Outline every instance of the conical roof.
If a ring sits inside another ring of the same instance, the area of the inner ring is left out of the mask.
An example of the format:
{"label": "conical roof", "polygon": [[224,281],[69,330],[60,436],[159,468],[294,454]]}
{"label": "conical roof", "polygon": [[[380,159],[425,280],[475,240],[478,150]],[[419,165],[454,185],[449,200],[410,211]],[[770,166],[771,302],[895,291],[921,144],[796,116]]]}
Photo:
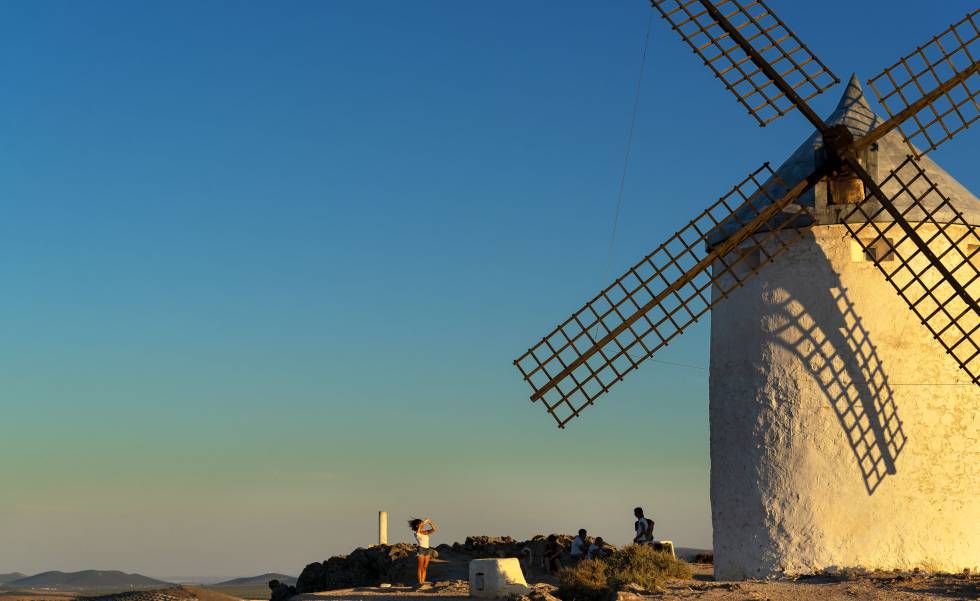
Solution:
{"label": "conical roof", "polygon": [[[853,74],[836,108],[826,120],[828,125],[845,124],[856,139],[861,138],[884,120],[873,112],[867,102],[857,76]],[[916,160],[926,175],[962,214],[971,225],[980,225],[980,200],[930,158],[925,156]],[[775,171],[787,187],[791,187],[812,173],[816,169],[819,151],[824,144],[821,135],[815,131]],[[877,141],[876,167],[868,171],[879,182],[884,181],[890,171],[897,169],[906,159],[911,151],[898,131],[893,130]],[[815,204],[815,193],[812,188],[796,200],[797,204],[813,208]],[[920,201],[928,208],[936,206],[943,201],[935,192],[929,192]],[[910,205],[912,199],[899,197],[894,202],[900,211]],[[785,192],[786,188],[774,185],[768,194],[777,198]],[[941,210],[934,216],[939,221],[953,217],[951,212]],[[891,198],[898,190],[897,186],[884,186],[883,191]],[[727,231],[711,237],[713,243],[725,238],[733,232]],[[927,188],[924,182],[921,187],[913,186],[913,192],[918,195],[926,193]],[[921,211],[913,211],[908,214],[909,221],[916,221],[916,212],[921,220]],[[875,220],[891,220],[887,213],[882,212]]]}

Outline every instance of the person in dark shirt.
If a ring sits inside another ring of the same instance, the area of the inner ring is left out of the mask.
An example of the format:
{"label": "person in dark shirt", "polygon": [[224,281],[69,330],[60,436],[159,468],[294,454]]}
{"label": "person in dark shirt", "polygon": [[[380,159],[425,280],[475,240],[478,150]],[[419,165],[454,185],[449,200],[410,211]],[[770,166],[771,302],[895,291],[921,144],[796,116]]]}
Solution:
{"label": "person in dark shirt", "polygon": [[547,537],[543,554],[543,566],[547,574],[555,574],[562,567],[560,559],[562,548],[557,539],[556,535],[552,534]]}
{"label": "person in dark shirt", "polygon": [[653,540],[653,532],[654,522],[644,516],[644,510],[640,507],[634,508],[634,516],[637,518],[634,527],[635,536],[632,543],[639,544],[650,544]]}

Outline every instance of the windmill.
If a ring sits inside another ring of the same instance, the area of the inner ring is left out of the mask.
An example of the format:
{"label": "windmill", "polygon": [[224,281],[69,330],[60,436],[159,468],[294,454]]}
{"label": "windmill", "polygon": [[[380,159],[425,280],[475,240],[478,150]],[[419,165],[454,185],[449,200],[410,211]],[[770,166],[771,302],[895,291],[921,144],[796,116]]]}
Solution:
{"label": "windmill", "polygon": [[[867,82],[889,115],[881,119],[870,110],[857,79],[852,78],[836,111],[826,122],[806,103],[840,81],[762,0],[652,0],[653,7],[762,127],[796,108],[817,130],[778,170],[764,163],[514,361],[533,394],[562,428],[647,359],[713,309],[711,371],[711,489],[717,577],[747,577],[812,570],[834,565],[905,567],[926,560],[954,570],[980,565],[980,545],[961,536],[980,520],[980,479],[974,466],[980,462],[977,440],[980,429],[980,202],[924,155],[980,119],[980,32],[976,9]],[[897,457],[908,446],[900,483],[888,488],[885,478],[899,473]],[[943,453],[960,453],[952,463]]]}

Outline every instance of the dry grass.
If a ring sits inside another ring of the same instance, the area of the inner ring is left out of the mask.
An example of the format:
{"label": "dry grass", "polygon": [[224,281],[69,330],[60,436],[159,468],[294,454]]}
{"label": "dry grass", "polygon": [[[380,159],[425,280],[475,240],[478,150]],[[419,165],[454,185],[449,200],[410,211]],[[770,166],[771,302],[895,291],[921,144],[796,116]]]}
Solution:
{"label": "dry grass", "polygon": [[559,588],[556,594],[565,601],[608,601],[614,597],[616,593],[632,583],[648,590],[653,590],[670,578],[690,579],[692,575],[691,566],[664,553],[654,551],[651,547],[644,545],[631,545],[615,553],[607,559],[585,560],[571,567],[563,568],[559,573]]}
{"label": "dry grass", "polygon": [[267,584],[260,585],[228,586],[208,585],[200,588],[201,590],[212,591],[216,593],[221,594],[240,599],[269,599],[271,592]]}
{"label": "dry grass", "polygon": [[[214,591],[216,590],[200,587],[194,587],[184,586],[189,591],[200,601],[241,601],[241,598],[226,591]],[[266,586],[264,598],[269,599],[269,590]]]}

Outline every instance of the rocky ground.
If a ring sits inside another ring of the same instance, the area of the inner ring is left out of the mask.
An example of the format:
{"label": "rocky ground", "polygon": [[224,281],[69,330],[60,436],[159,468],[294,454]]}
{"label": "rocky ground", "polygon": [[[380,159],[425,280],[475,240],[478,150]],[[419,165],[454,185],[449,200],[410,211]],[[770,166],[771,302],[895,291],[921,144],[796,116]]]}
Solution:
{"label": "rocky ground", "polygon": [[[862,576],[844,580],[829,577],[779,581],[719,582],[710,579],[710,566],[697,566],[695,579],[688,581],[671,581],[660,591],[636,593],[620,593],[618,601],[670,601],[687,600],[710,601],[974,601],[980,598],[980,578],[961,575],[885,574]],[[297,595],[292,601],[424,601],[431,599],[441,601],[469,601],[467,582],[461,581],[437,582],[432,586],[422,588],[395,586],[383,588],[377,587],[362,587]],[[535,592],[520,601],[557,601],[551,594],[555,587],[546,583],[537,583]]]}
{"label": "rocky ground", "polygon": [[[524,548],[531,549],[533,557],[540,557],[544,546],[544,536],[525,541],[516,541],[507,537],[468,537],[464,543],[438,546],[439,556],[430,563],[429,578],[434,584],[418,588],[411,585],[415,578],[415,553],[412,545],[381,546],[355,550],[349,555],[307,565],[294,588],[282,585],[273,591],[273,601],[424,601],[428,598],[436,598],[440,601],[461,601],[468,598],[468,562],[474,558],[497,557],[517,557]],[[661,601],[697,599],[707,601],[851,601],[856,599],[875,601],[980,601],[980,576],[905,572],[844,573],[783,580],[732,582],[714,582],[711,564],[694,564],[694,578],[690,580],[673,580],[657,591],[636,590],[620,593],[618,601]],[[553,595],[557,581],[546,574],[534,563],[526,576],[535,589],[523,601],[558,601]],[[562,537],[566,547],[570,538]]]}
{"label": "rocky ground", "polygon": [[671,581],[663,592],[650,598],[669,600],[693,599],[709,601],[852,601],[856,599],[874,601],[922,601],[953,600],[974,601],[980,598],[980,578],[963,575],[907,573],[873,573],[862,575],[849,574],[766,581],[714,582],[711,565],[696,565],[694,581]]}
{"label": "rocky ground", "polygon": [[[964,574],[930,574],[913,572],[828,575],[791,580],[724,582],[713,581],[711,564],[694,564],[694,579],[668,581],[662,589],[654,591],[635,590],[621,593],[615,601],[676,601],[680,600],[721,601],[974,601],[980,599],[980,576]],[[448,557],[434,560],[431,573],[451,576],[444,579],[433,578],[434,584],[421,587],[395,585],[350,587],[322,592],[297,593],[294,588],[283,598],[296,601],[472,601],[466,580],[466,563],[462,560],[463,554],[450,551]],[[76,599],[87,601],[237,601],[231,597],[188,587],[176,587],[155,591],[144,591],[99,597],[83,596],[76,593],[40,591],[0,591],[0,601],[69,601]],[[529,595],[512,601],[560,601],[553,596],[557,581],[534,570],[529,579],[534,589]]]}

